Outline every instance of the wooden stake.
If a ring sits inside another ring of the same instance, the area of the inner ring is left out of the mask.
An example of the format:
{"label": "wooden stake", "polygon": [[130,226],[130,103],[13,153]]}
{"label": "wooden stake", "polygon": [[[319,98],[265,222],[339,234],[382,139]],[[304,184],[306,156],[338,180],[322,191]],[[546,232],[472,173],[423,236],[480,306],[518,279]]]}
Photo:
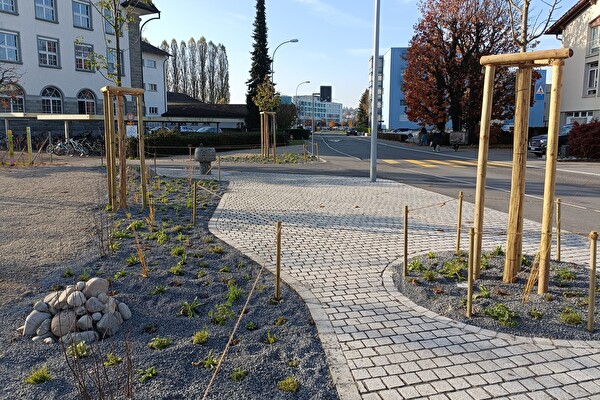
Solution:
{"label": "wooden stake", "polygon": [[217,160],[218,174],[218,181],[221,181],[221,157],[219,156],[217,156]]}
{"label": "wooden stake", "polygon": [[192,225],[196,225],[197,202],[197,182],[198,181],[194,180],[193,185],[193,192],[192,217]]}
{"label": "wooden stake", "polygon": [[473,257],[474,253],[474,246],[475,242],[474,237],[474,228],[469,228],[469,251],[468,266],[467,289],[467,309],[466,314],[467,318],[471,318],[472,314],[472,306],[474,271],[474,261],[475,261]]}
{"label": "wooden stake", "polygon": [[141,94],[136,96],[137,109],[138,127],[138,145],[140,161],[140,178],[141,182],[142,204],[142,208],[146,208],[148,205],[147,184],[145,154],[144,130],[143,119],[143,99]]}
{"label": "wooden stake", "polygon": [[561,256],[561,199],[557,197],[556,202],[556,256],[556,260],[560,262]]}
{"label": "wooden stake", "polygon": [[319,144],[317,143],[315,143],[316,149],[315,148],[316,152],[316,159],[318,162],[319,158]]}
{"label": "wooden stake", "polygon": [[282,222],[278,221],[276,224],[276,270],[275,293],[275,299],[279,301],[281,297],[280,290],[280,279],[281,257],[281,238]]}
{"label": "wooden stake", "polygon": [[516,82],[517,90],[513,152],[512,179],[507,231],[506,254],[503,278],[503,282],[512,283],[520,269],[522,250],[523,209],[525,192],[525,176],[527,156],[527,148],[528,126],[530,103],[532,68],[518,68]]}
{"label": "wooden stake", "polygon": [[553,205],[555,188],[558,148],[558,137],[560,121],[560,109],[562,90],[562,80],[564,61],[558,60],[552,64],[552,84],[551,101],[549,115],[547,149],[545,175],[543,208],[540,250],[540,267],[538,283],[538,294],[547,293],[549,284],[550,256],[552,234],[552,227]]}
{"label": "wooden stake", "polygon": [[458,202],[457,235],[456,240],[456,244],[455,255],[459,256],[460,252],[461,230],[462,226],[462,215],[463,197],[463,193],[461,190],[459,193]]}
{"label": "wooden stake", "polygon": [[403,253],[403,275],[405,278],[408,274],[408,206],[404,206],[404,213],[403,236],[404,240]]}
{"label": "wooden stake", "polygon": [[127,153],[126,131],[124,115],[125,111],[124,96],[120,94],[116,96],[117,102],[117,123],[118,129],[119,151],[119,171],[120,175],[119,186],[119,208],[123,209],[127,209]]}
{"label": "wooden stake", "polygon": [[475,200],[474,220],[475,240],[475,244],[473,253],[474,265],[474,273],[476,278],[479,278],[482,241],[483,221],[485,205],[485,193],[490,126],[492,108],[495,68],[493,65],[485,65],[484,91],[480,129],[480,134],[478,156],[477,176]]}
{"label": "wooden stake", "polygon": [[596,295],[596,258],[597,244],[598,234],[595,230],[589,234],[590,240],[590,281],[589,286],[588,309],[588,323],[587,328],[589,332],[593,332],[594,328],[595,297]]}

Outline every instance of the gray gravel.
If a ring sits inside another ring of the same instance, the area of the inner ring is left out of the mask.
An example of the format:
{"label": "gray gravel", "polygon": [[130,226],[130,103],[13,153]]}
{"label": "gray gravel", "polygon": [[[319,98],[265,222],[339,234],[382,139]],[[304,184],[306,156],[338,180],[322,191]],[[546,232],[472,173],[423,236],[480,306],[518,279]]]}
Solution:
{"label": "gray gravel", "polygon": [[[133,398],[176,399],[201,398],[214,370],[197,365],[211,353],[218,359],[236,320],[231,318],[222,326],[212,324],[207,313],[218,304],[224,304],[229,281],[233,280],[247,295],[261,267],[209,234],[206,224],[218,202],[215,196],[200,199],[206,205],[195,228],[189,227],[189,210],[167,204],[156,206],[157,222],[162,216],[170,228],[181,224],[186,240],[169,231],[169,244],[161,245],[146,236],[152,232],[139,231],[150,268],[149,278],[141,278],[139,264],[128,268],[124,260],[136,252],[133,238],[123,239],[119,251],[107,257],[99,258],[98,214],[105,205],[103,168],[59,163],[54,165],[32,168],[0,169],[0,219],[0,293],[0,398],[78,398],[78,392],[61,346],[37,343],[18,335],[16,331],[32,308],[32,303],[51,291],[53,286],[71,284],[83,272],[114,279],[115,272],[126,271],[125,276],[115,280],[111,288],[119,301],[124,301],[132,309],[133,317],[117,335],[91,347],[93,356],[82,359],[83,371],[92,371],[100,358],[111,352],[127,358],[126,346],[130,347]],[[265,270],[257,281],[257,288],[235,336],[235,345],[231,348],[207,398],[290,399],[338,399],[314,323],[304,303],[292,289],[283,284],[281,302],[272,302],[274,277]],[[123,398],[127,368],[123,364],[106,368],[108,384],[102,384],[103,389],[112,388],[114,398]],[[169,254],[169,250],[180,241],[184,239],[188,257],[182,275],[176,276],[168,271],[180,259]],[[34,368],[49,365],[53,380],[39,385],[28,385],[22,381]],[[289,375],[298,379],[300,387],[297,393],[281,392],[275,384]],[[202,303],[196,310],[198,315],[192,318],[177,315],[183,301],[191,302],[196,298]],[[151,350],[146,344],[156,336],[169,338],[173,343],[162,351]],[[192,345],[192,333],[207,327],[210,335],[207,345]],[[141,383],[136,372],[151,367],[156,369],[156,376]],[[248,374],[242,382],[233,382],[229,377],[235,368],[243,368]],[[125,213],[121,212],[114,216],[121,230],[127,226]],[[86,387],[94,398],[101,398],[89,379]],[[220,246],[225,250],[221,255],[208,252],[209,246]],[[166,292],[160,295],[148,294],[159,285],[164,285]],[[141,214],[131,206],[132,219],[142,219],[148,214]],[[268,332],[276,336],[276,344],[264,343]],[[237,316],[243,303],[241,299],[231,306]],[[257,330],[247,330],[244,325],[251,321],[257,325]],[[277,317],[286,317],[283,325],[274,324]],[[67,269],[74,271],[74,277],[63,277]],[[225,266],[230,266],[230,273],[219,272]],[[197,277],[200,270],[206,270],[204,278]]]}

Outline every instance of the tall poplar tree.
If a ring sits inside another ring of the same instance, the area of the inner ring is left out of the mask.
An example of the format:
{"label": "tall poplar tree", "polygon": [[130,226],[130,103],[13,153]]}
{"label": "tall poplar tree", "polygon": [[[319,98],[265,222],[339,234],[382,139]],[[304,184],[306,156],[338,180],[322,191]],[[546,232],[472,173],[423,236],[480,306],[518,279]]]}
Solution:
{"label": "tall poplar tree", "polygon": [[246,102],[248,113],[246,119],[246,125],[248,129],[255,130],[260,127],[259,112],[258,106],[254,102],[257,92],[258,87],[270,73],[271,67],[271,60],[268,54],[267,29],[266,23],[265,0],[256,0],[256,14],[254,24],[253,36],[254,41],[253,48],[251,55],[252,62],[250,72],[250,77],[247,83],[248,88],[246,96]]}

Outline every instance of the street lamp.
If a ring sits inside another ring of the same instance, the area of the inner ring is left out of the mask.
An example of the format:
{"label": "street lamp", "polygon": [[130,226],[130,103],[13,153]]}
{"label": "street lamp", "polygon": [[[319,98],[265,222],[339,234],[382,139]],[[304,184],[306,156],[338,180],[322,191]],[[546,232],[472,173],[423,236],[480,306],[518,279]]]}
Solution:
{"label": "street lamp", "polygon": [[314,155],[314,137],[316,128],[315,123],[315,96],[318,96],[320,102],[320,93],[312,93],[311,97],[312,103],[312,118],[311,145],[311,155],[315,156]]}
{"label": "street lamp", "polygon": [[[296,107],[296,113],[298,116],[298,88],[303,84],[307,84],[311,82],[308,80],[305,81],[301,82],[297,85],[294,99]],[[296,118],[296,125],[298,122],[298,118]]]}
{"label": "street lamp", "polygon": [[274,74],[274,64],[275,54],[279,47],[280,47],[285,44],[290,43],[296,43],[300,40],[296,39],[291,39],[281,43],[277,46],[273,52],[272,58],[271,73],[271,80],[273,84],[274,82],[273,78]]}
{"label": "street lamp", "polygon": [[372,98],[371,109],[371,142],[370,177],[370,182],[375,182],[377,173],[376,171],[377,155],[377,140],[378,128],[377,124],[378,120],[378,88],[379,57],[379,34],[380,12],[380,0],[375,0],[374,9],[374,30],[373,37],[374,43],[373,47],[372,76],[372,85],[371,94]]}

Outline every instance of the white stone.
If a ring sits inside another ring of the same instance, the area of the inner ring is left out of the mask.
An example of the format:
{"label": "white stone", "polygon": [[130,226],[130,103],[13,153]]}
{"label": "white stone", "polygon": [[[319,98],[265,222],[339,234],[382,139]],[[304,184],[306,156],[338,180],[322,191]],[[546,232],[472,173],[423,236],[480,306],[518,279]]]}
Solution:
{"label": "white stone", "polygon": [[37,329],[36,331],[36,335],[38,336],[42,336],[48,333],[49,333],[51,325],[51,319],[49,318],[43,321]]}
{"label": "white stone", "polygon": [[115,299],[111,297],[110,297],[107,303],[107,307],[106,308],[105,313],[114,313],[117,309],[117,303]]}
{"label": "white stone", "polygon": [[109,283],[107,279],[97,277],[93,277],[86,282],[86,285],[82,292],[88,297],[97,297],[101,293],[108,293]]}
{"label": "white stone", "polygon": [[34,305],[34,309],[40,312],[48,312],[48,305],[46,302],[42,301],[37,301]]}
{"label": "white stone", "polygon": [[47,338],[51,338],[51,334],[49,333],[47,333],[43,335],[38,335],[33,337],[32,340],[32,341],[36,342],[39,341],[43,341]]}
{"label": "white stone", "polygon": [[76,307],[80,306],[85,303],[86,299],[86,298],[83,292],[79,291],[74,291],[68,296],[67,300],[67,304],[71,306]]}
{"label": "white stone", "polygon": [[21,325],[23,326],[18,327],[16,331],[17,331],[18,334],[23,335],[23,333],[25,329],[25,325]]}
{"label": "white stone", "polygon": [[77,291],[83,291],[86,286],[86,282],[82,281],[78,281],[75,286]]}
{"label": "white stone", "polygon": [[85,316],[80,317],[77,322],[77,328],[80,330],[85,331],[89,330],[93,328],[93,321],[92,317],[88,315],[83,315]]}
{"label": "white stone", "polygon": [[104,304],[106,304],[108,301],[109,297],[108,297],[107,293],[101,292],[103,293],[99,293],[96,297]]}
{"label": "white stone", "polygon": [[103,337],[107,337],[111,336],[115,334],[119,331],[120,327],[118,323],[117,317],[112,313],[108,313],[103,315],[103,317],[98,321],[96,326],[99,331]]}
{"label": "white stone", "polygon": [[57,303],[54,307],[61,308],[65,304],[69,295],[75,291],[75,287],[73,285],[69,285],[61,292],[58,298]]}
{"label": "white stone", "polygon": [[102,318],[103,314],[100,312],[96,312],[92,314],[92,319],[96,322],[97,322]]}
{"label": "white stone", "polygon": [[58,300],[59,297],[62,292],[52,292],[50,293],[44,297],[43,301],[51,306],[54,306]]}
{"label": "white stone", "polygon": [[98,298],[94,297],[90,297],[86,302],[85,306],[88,312],[92,313],[101,312],[105,309],[105,306]]}
{"label": "white stone", "polygon": [[37,330],[44,320],[51,318],[52,316],[51,314],[37,311],[38,310],[33,310],[26,319],[23,334],[25,336],[30,336],[35,335]]}
{"label": "white stone", "polygon": [[42,341],[46,344],[53,344],[55,341],[53,337],[51,336],[47,337]]}
{"label": "white stone", "polygon": [[124,320],[121,314],[119,313],[121,312],[116,311],[114,314],[117,319],[118,324],[121,325],[123,324]]}
{"label": "white stone", "polygon": [[125,303],[121,302],[118,305],[118,310],[121,315],[123,318],[123,320],[129,320],[132,316],[132,314],[129,308]]}
{"label": "white stone", "polygon": [[55,336],[60,337],[75,330],[76,324],[76,314],[72,311],[62,311],[56,315],[52,318],[51,327],[52,332]]}

